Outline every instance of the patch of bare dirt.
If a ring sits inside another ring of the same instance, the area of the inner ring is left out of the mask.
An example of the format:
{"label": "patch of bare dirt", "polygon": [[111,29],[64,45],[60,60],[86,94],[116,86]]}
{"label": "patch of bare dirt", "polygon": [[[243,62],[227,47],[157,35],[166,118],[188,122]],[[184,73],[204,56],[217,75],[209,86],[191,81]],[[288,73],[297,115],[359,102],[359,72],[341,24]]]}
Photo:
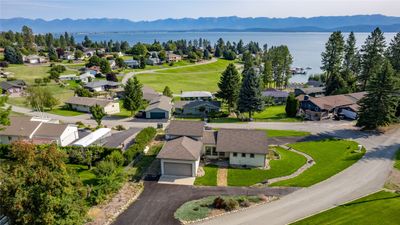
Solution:
{"label": "patch of bare dirt", "polygon": [[139,183],[127,182],[120,190],[119,192],[115,194],[113,198],[106,202],[102,204],[93,207],[89,210],[88,215],[92,220],[85,225],[106,225],[111,224],[111,222],[131,204],[140,194],[143,189],[143,184]]}

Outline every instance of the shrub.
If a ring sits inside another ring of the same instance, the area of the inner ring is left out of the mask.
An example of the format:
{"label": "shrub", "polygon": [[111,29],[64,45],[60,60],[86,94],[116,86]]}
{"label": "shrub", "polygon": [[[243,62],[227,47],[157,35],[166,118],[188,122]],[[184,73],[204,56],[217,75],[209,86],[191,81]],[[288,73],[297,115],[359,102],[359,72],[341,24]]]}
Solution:
{"label": "shrub", "polygon": [[106,157],[106,160],[110,160],[111,161],[117,166],[122,166],[124,162],[124,157],[121,152],[117,151],[113,151],[111,154]]}
{"label": "shrub", "polygon": [[225,210],[227,211],[231,211],[236,209],[240,206],[239,205],[238,201],[237,201],[233,199],[227,199],[225,202]]}
{"label": "shrub", "polygon": [[126,128],[122,125],[117,125],[115,128],[115,130],[122,131],[122,130],[126,130]]}
{"label": "shrub", "polygon": [[5,61],[0,61],[0,67],[8,67],[9,66],[9,62]]}
{"label": "shrub", "polygon": [[244,199],[240,202],[240,206],[243,207],[249,207],[251,204],[249,200],[248,199]]}
{"label": "shrub", "polygon": [[138,133],[135,139],[135,143],[139,143],[145,145],[146,145],[153,139],[157,132],[155,128],[151,127],[147,127]]}
{"label": "shrub", "polygon": [[213,202],[212,204],[213,208],[218,209],[224,209],[226,206],[225,200],[221,197],[216,197]]}

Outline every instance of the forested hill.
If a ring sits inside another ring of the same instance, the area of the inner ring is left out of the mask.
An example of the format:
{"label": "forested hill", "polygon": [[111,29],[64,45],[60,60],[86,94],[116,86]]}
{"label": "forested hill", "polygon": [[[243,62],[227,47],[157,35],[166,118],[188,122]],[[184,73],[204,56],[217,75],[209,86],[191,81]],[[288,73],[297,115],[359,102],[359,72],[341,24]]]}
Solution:
{"label": "forested hill", "polygon": [[61,19],[51,20],[18,18],[0,19],[0,30],[5,31],[9,30],[20,31],[22,26],[26,25],[30,27],[36,32],[42,33],[45,32],[107,32],[130,31],[188,31],[192,30],[201,31],[273,31],[320,32],[329,32],[337,30],[347,31],[366,32],[371,31],[374,27],[378,26],[385,32],[400,32],[400,17],[396,17],[380,15],[356,15],[354,16],[326,16],[306,18],[302,17],[275,18],[261,17],[252,18],[228,17],[204,17],[195,19],[191,18],[173,19],[163,19],[151,21],[133,21],[125,19],[110,19],[106,18],[92,19]]}

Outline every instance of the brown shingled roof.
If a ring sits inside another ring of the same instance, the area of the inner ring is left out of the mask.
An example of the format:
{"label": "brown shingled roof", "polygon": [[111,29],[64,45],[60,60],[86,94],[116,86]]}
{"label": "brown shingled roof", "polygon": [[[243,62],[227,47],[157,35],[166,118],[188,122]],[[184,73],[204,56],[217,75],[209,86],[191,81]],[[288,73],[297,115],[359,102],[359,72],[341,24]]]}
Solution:
{"label": "brown shingled roof", "polygon": [[181,136],[188,136],[201,137],[203,136],[204,126],[204,122],[198,121],[188,121],[172,120],[166,130],[166,134],[168,135]]}
{"label": "brown shingled roof", "polygon": [[161,159],[165,159],[188,160],[192,160],[194,161],[199,159],[200,157],[201,152],[202,148],[202,144],[200,141],[196,141],[190,138],[186,137],[182,137],[172,140],[166,142],[161,150],[157,156],[157,158]]}
{"label": "brown shingled roof", "polygon": [[210,130],[206,130],[205,132],[204,130],[202,141],[205,145],[215,145],[217,142],[217,131]]}
{"label": "brown shingled roof", "polygon": [[5,126],[4,129],[0,130],[0,134],[3,135],[13,136],[28,137],[31,135],[40,124],[42,122],[36,121],[31,121],[31,117],[21,116],[10,116],[10,126]]}
{"label": "brown shingled roof", "polygon": [[222,129],[218,131],[217,139],[218,137],[217,146],[217,152],[227,152],[246,153],[263,154],[267,154],[268,150],[268,143],[267,139],[266,132],[261,130],[239,129]]}
{"label": "brown shingled roof", "polygon": [[78,105],[90,106],[89,107],[96,105],[96,104],[103,107],[107,106],[109,103],[113,102],[112,100],[102,99],[86,97],[79,97],[73,96],[64,103]]}
{"label": "brown shingled roof", "polygon": [[35,132],[33,137],[37,138],[40,137],[60,137],[64,132],[68,126],[67,124],[56,124],[46,123],[42,123],[42,124],[36,132]]}
{"label": "brown shingled roof", "polygon": [[326,110],[330,110],[337,107],[357,104],[358,100],[360,100],[365,94],[365,92],[356,92],[358,93],[345,94],[341,95],[323,96],[325,97],[310,98],[309,100],[320,108]]}

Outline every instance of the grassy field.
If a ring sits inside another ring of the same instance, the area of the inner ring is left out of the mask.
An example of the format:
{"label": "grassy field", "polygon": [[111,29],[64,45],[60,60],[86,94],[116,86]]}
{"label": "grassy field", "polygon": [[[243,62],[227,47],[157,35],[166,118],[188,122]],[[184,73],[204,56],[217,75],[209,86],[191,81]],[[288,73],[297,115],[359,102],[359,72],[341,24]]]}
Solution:
{"label": "grassy field", "polygon": [[196,177],[194,184],[200,186],[216,186],[217,184],[217,175],[218,167],[214,165],[208,165],[203,167],[205,172],[205,175],[201,177]]}
{"label": "grassy field", "polygon": [[268,137],[285,137],[302,136],[307,136],[311,134],[312,133],[304,131],[288,130],[277,130],[267,129],[265,130],[266,132]]}
{"label": "grassy field", "polygon": [[209,91],[214,92],[218,90],[217,84],[220,76],[222,72],[227,66],[231,61],[220,59],[216,62],[202,65],[180,68],[173,68],[152,73],[148,73],[138,74],[137,76],[142,83],[151,87],[160,92],[164,89],[165,86],[169,86],[174,93],[179,93],[182,91]]}
{"label": "grassy field", "polygon": [[307,187],[327,179],[332,176],[347,168],[359,160],[365,154],[365,149],[361,152],[356,152],[358,144],[354,141],[342,140],[322,140],[324,141],[306,142],[302,142],[289,145],[297,150],[305,153],[311,156],[314,160],[316,164],[311,167],[298,176],[294,178],[287,180],[274,183],[270,186],[284,186]]}
{"label": "grassy field", "polygon": [[[21,79],[25,81],[30,84],[32,84],[36,78],[43,78],[49,76],[48,70],[49,72],[50,68],[48,65],[23,65],[25,64],[18,65],[14,64],[10,64],[10,66],[4,70],[6,71],[14,73],[14,77],[17,79]],[[77,72],[73,70],[69,70],[67,69],[63,74],[76,74]]]}
{"label": "grassy field", "polygon": [[62,107],[58,107],[52,110],[46,112],[49,113],[50,113],[63,116],[76,116],[86,114],[83,112],[81,112],[69,110],[63,109]]}
{"label": "grassy field", "polygon": [[75,164],[67,164],[67,167],[76,171],[80,178],[80,179],[84,185],[94,185],[97,183],[97,179],[95,174],[91,171],[95,168],[93,167],[92,166],[92,170],[89,170],[87,166]]}
{"label": "grassy field", "polygon": [[400,194],[389,192],[381,191],[376,193],[359,199],[354,201],[334,208],[316,215],[297,222],[292,224],[299,225],[324,224],[346,225],[349,224],[355,225],[374,224],[386,225],[399,224],[400,218]]}
{"label": "grassy field", "polygon": [[296,171],[302,166],[306,163],[306,158],[303,156],[293,152],[285,150],[281,148],[277,147],[276,152],[280,155],[280,159],[270,161],[270,169],[266,170],[262,169],[248,169],[228,168],[228,186],[250,186],[264,181],[268,179],[290,175]]}

